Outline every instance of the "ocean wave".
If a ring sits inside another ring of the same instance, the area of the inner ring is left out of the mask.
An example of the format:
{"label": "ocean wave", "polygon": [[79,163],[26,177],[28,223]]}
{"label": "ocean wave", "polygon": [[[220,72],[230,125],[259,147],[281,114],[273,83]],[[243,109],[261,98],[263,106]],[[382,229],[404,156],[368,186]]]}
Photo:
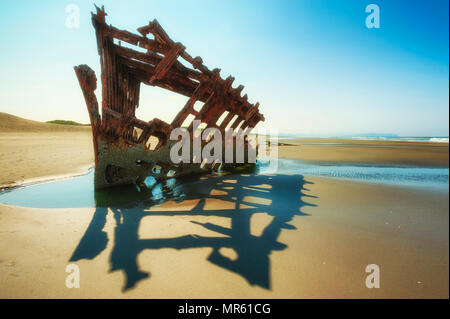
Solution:
{"label": "ocean wave", "polygon": [[434,137],[436,138],[431,138],[430,137],[429,142],[444,143],[449,143],[449,139],[448,137],[446,138],[438,138]]}
{"label": "ocean wave", "polygon": [[444,143],[449,143],[449,138],[447,137],[385,137],[379,136],[381,137],[352,137],[353,140],[359,140],[380,141],[395,141],[414,142],[423,142]]}

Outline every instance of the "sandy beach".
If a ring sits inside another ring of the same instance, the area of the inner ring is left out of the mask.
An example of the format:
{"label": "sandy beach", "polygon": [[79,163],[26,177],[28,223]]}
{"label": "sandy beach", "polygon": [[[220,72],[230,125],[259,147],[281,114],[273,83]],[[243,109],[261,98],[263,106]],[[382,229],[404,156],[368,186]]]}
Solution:
{"label": "sandy beach", "polygon": [[[292,298],[448,298],[448,194],[434,194],[348,182],[309,178],[305,180],[298,176],[279,176],[273,178],[272,187],[289,186],[292,190],[284,198],[279,189],[268,196],[263,187],[256,191],[239,188],[241,202],[238,209],[233,198],[235,193],[215,197],[210,196],[202,203],[197,199],[176,203],[171,201],[157,207],[133,209],[34,209],[0,205],[1,298]],[[380,289],[366,289],[365,284],[365,267],[373,262],[381,267]],[[75,262],[80,268],[80,289],[65,288],[65,266]],[[234,176],[226,180],[225,185],[250,185],[254,187],[271,185],[246,176]],[[276,220],[280,213],[288,213],[287,219]],[[294,192],[298,197],[285,199]],[[238,241],[227,241],[228,235]],[[68,261],[76,254],[76,261]],[[220,194],[220,186],[215,190]]]}
{"label": "sandy beach", "polygon": [[296,139],[280,140],[279,153],[279,157],[319,163],[347,163],[370,164],[402,165],[411,166],[429,166],[448,167],[449,159],[449,143],[417,142],[389,141],[337,139],[300,138]]}
{"label": "sandy beach", "polygon": [[92,135],[90,126],[80,126],[49,124],[24,119],[0,112],[0,188],[5,186],[18,185],[46,178],[51,178],[69,174],[73,175],[85,172],[94,163],[94,155],[92,149]]}
{"label": "sandy beach", "polygon": [[[0,298],[448,298],[449,278],[449,193],[298,175],[230,175],[204,178],[189,185],[189,198],[149,207],[117,208],[113,207],[48,209],[19,207],[0,204]],[[18,129],[3,127],[0,131],[0,185],[6,186],[62,174],[76,174],[93,165],[90,127],[62,128],[35,122]],[[389,142],[317,139],[284,140],[279,149],[279,157],[315,162],[355,163],[432,166],[448,167],[448,143]],[[65,287],[66,265],[74,263],[80,267],[80,289],[69,289]],[[365,285],[367,264],[377,264],[380,268],[380,289],[368,289]]]}

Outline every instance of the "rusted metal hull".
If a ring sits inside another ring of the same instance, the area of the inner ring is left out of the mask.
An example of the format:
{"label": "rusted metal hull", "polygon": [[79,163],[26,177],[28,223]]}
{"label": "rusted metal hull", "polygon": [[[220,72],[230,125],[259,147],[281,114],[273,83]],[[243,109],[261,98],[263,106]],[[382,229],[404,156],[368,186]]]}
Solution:
{"label": "rusted metal hull", "polygon": [[[226,129],[249,131],[265,118],[258,111],[259,103],[253,104],[248,102],[247,95],[241,96],[242,86],[232,88],[233,77],[221,78],[219,69],[210,70],[204,65],[200,57],[192,58],[185,50],[184,46],[171,40],[156,20],[138,29],[139,35],[117,29],[105,23],[105,10],[97,8],[97,13],[92,15],[92,21],[96,31],[98,51],[101,64],[102,100],[101,117],[95,93],[97,81],[94,71],[86,65],[78,65],[75,69],[89,112],[92,127],[96,169],[95,176],[95,185],[97,189],[118,185],[140,183],[149,175],[159,179],[188,174],[208,172],[224,165],[216,163],[193,163],[192,154],[189,163],[174,164],[170,158],[170,147],[176,142],[169,139],[170,133],[174,128],[186,126],[191,138],[194,133],[193,122],[185,123],[189,115],[205,124],[205,128],[215,127],[224,134]],[[135,117],[135,112],[139,104],[139,93],[141,84],[161,87],[190,98],[170,124],[155,118],[147,123]],[[248,161],[248,151],[255,146],[246,142],[244,150],[244,163]],[[204,103],[200,110],[195,110],[194,105],[198,100]],[[145,53],[129,48],[129,45],[146,49]],[[193,68],[187,67],[177,59],[182,59]],[[227,163],[228,168],[240,163]],[[122,46],[121,42],[128,43],[127,47]]]}

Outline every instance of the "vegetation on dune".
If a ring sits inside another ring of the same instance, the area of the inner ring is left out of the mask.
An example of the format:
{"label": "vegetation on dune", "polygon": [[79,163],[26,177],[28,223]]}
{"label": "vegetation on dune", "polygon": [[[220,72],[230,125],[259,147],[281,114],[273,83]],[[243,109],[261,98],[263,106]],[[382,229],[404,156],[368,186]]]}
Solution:
{"label": "vegetation on dune", "polygon": [[70,125],[74,125],[83,126],[87,124],[82,124],[74,121],[66,120],[54,120],[50,121],[45,122],[47,123],[53,124]]}
{"label": "vegetation on dune", "polygon": [[64,121],[58,120],[46,122],[43,122],[26,119],[6,113],[0,112],[0,133],[15,132],[89,132],[89,125],[81,124],[74,121]]}

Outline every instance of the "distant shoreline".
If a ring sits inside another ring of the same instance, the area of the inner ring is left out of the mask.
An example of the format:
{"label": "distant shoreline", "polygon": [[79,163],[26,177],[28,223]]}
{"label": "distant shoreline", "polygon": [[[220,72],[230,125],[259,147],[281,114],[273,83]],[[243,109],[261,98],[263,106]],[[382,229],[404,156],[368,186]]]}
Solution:
{"label": "distant shoreline", "polygon": [[433,136],[425,137],[427,136],[421,137],[413,137],[415,136],[407,137],[361,137],[357,136],[351,137],[291,137],[279,136],[278,139],[281,140],[288,140],[299,139],[306,140],[310,139],[337,140],[343,140],[366,141],[375,141],[398,142],[416,142],[437,143],[449,143],[449,137]]}

